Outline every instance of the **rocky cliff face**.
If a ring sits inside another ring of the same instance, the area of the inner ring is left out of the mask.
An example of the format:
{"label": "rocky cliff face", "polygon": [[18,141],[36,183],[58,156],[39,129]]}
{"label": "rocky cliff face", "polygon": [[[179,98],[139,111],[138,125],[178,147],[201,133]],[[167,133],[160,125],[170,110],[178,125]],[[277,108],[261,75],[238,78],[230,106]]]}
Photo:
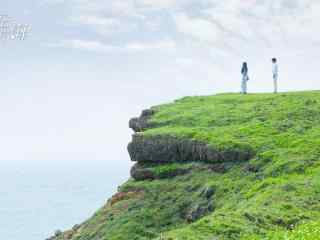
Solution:
{"label": "rocky cliff face", "polygon": [[170,136],[146,136],[139,134],[134,134],[132,141],[128,146],[128,150],[132,161],[137,162],[154,162],[158,163],[198,161],[212,163],[220,163],[232,161],[245,161],[250,159],[254,155],[253,150],[249,148],[221,149],[215,147],[205,143],[189,139],[181,139]]}
{"label": "rocky cliff face", "polygon": [[[160,164],[163,163],[186,162],[202,162],[215,164],[220,163],[235,162],[246,161],[250,159],[254,156],[254,150],[248,146],[242,145],[244,146],[220,149],[212,145],[191,139],[185,139],[172,136],[162,135],[147,135],[143,134],[144,131],[157,126],[154,124],[150,123],[150,119],[155,112],[155,110],[144,110],[140,117],[131,119],[129,122],[129,127],[135,131],[132,137],[132,141],[128,144],[128,151],[132,161],[140,163],[156,163]],[[131,171],[131,176],[136,179],[138,175],[141,177],[141,173],[137,175],[137,170],[142,173],[142,168],[136,165]],[[152,178],[145,172],[144,172],[145,178]]]}

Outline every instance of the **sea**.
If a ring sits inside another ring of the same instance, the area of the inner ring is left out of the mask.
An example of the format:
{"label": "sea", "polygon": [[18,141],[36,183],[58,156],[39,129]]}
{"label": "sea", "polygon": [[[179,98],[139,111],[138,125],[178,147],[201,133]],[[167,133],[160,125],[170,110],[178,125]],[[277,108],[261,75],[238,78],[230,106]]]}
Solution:
{"label": "sea", "polygon": [[56,230],[65,230],[88,219],[96,211],[106,203],[107,199],[116,193],[118,186],[125,182],[129,176],[130,163],[126,160],[112,161],[69,161],[0,161],[0,235],[2,240],[44,240],[53,235]]}

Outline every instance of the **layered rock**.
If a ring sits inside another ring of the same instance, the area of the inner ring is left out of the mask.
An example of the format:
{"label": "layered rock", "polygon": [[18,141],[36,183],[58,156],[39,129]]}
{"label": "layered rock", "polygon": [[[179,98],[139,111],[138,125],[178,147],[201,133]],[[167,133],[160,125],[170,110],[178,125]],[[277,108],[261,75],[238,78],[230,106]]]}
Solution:
{"label": "layered rock", "polygon": [[136,163],[131,169],[130,173],[133,178],[138,181],[160,179],[171,178],[189,173],[191,169],[185,168],[176,168],[170,169],[161,173],[156,172],[153,167],[156,167],[154,166],[149,166],[142,163]]}
{"label": "layered rock", "polygon": [[151,136],[140,134],[134,134],[132,141],[128,146],[128,150],[132,161],[137,162],[151,162],[158,163],[183,162],[198,161],[212,163],[217,163],[233,161],[245,161],[250,159],[254,155],[254,151],[249,147],[244,145],[242,146],[231,148],[219,149],[211,145],[190,139],[182,139],[175,137],[158,135],[160,136]]}
{"label": "layered rock", "polygon": [[[149,121],[155,111],[151,109],[143,111],[140,117],[131,119],[129,125],[135,132],[132,137],[132,141],[128,144],[128,151],[132,161],[140,163],[158,163],[191,162],[203,162],[215,164],[230,162],[246,161],[250,159],[254,156],[254,151],[247,145],[235,145],[228,147],[220,148],[210,144],[191,139],[186,139],[168,135],[149,135],[142,132],[155,126]],[[131,171],[131,175],[135,180],[150,179],[155,179],[156,177],[146,168],[141,165],[136,164]]]}

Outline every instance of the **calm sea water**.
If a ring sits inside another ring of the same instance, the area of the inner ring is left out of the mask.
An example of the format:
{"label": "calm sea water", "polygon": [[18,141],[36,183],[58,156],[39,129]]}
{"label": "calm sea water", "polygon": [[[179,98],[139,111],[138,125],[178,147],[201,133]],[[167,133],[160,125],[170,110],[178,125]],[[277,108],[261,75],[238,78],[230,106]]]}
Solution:
{"label": "calm sea water", "polygon": [[7,161],[0,161],[0,233],[1,239],[8,240],[43,240],[52,235],[57,228],[62,230],[70,228],[75,224],[81,223],[92,215],[97,209],[101,207],[112,194],[116,192],[118,186],[128,179],[129,173],[130,163],[126,161],[105,162],[101,161],[83,161],[79,162],[69,161],[15,161],[11,162]]}

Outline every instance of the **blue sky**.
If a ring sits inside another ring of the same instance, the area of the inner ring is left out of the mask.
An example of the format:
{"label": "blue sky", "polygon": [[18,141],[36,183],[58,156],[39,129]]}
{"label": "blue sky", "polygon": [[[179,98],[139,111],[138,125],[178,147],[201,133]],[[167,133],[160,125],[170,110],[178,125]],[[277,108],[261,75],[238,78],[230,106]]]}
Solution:
{"label": "blue sky", "polygon": [[138,114],[144,108],[188,95],[197,95],[239,91],[241,77],[239,73],[242,61],[248,61],[250,74],[249,91],[267,92],[272,90],[271,67],[270,58],[279,57],[280,87],[283,91],[319,89],[318,70],[320,43],[320,34],[318,30],[320,2],[315,0],[151,0],[33,0],[29,1],[1,0],[1,13],[8,15],[20,23],[30,24],[33,30],[25,41],[0,42],[2,76],[0,80],[0,109],[2,113],[0,125],[0,160],[102,160],[128,162],[126,148],[131,132],[127,126],[128,119]]}

